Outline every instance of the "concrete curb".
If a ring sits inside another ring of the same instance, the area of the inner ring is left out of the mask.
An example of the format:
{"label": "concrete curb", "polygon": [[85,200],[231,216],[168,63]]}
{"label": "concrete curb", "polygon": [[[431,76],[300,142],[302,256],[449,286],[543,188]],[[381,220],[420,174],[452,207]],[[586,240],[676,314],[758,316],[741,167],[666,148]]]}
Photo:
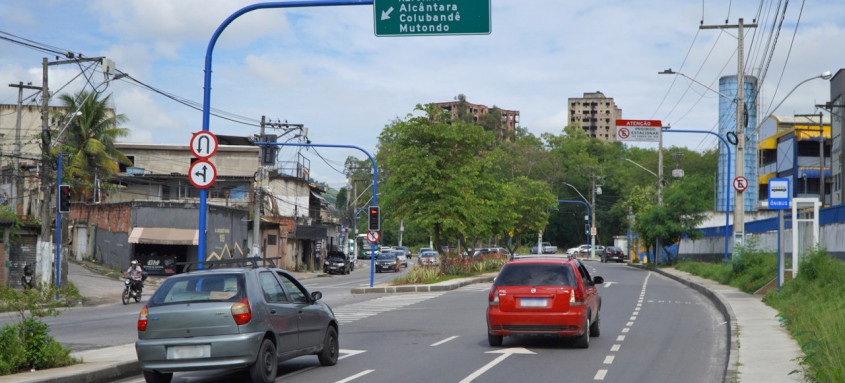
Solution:
{"label": "concrete curb", "polygon": [[415,285],[379,286],[359,288],[354,288],[349,291],[353,294],[369,294],[378,293],[382,294],[389,293],[403,293],[430,292],[447,291],[456,289],[470,284],[492,282],[496,275],[483,275],[481,276],[459,279],[428,285]]}
{"label": "concrete curb", "polygon": [[726,383],[735,382],[738,376],[739,354],[739,340],[734,338],[733,335],[739,332],[737,320],[732,308],[729,303],[722,295],[694,282],[656,268],[647,267],[642,265],[629,263],[628,266],[639,268],[644,270],[653,271],[685,285],[697,291],[709,299],[722,314],[727,322],[726,330],[726,339],[729,346],[729,353],[722,382]]}

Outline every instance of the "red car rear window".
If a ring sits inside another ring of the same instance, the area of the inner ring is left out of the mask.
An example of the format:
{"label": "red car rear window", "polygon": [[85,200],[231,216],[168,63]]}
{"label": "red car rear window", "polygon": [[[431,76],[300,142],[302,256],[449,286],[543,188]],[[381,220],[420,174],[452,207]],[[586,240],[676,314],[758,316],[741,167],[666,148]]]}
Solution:
{"label": "red car rear window", "polygon": [[523,264],[506,264],[496,278],[494,286],[498,287],[517,286],[562,286],[573,287],[578,285],[571,266],[566,264],[521,263]]}

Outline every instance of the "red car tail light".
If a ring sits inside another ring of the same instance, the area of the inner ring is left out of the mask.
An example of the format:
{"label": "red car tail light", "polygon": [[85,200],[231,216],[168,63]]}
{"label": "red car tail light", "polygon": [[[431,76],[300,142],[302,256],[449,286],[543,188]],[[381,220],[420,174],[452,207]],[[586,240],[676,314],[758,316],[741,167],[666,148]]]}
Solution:
{"label": "red car tail light", "polygon": [[584,296],[582,290],[578,288],[573,288],[571,291],[570,300],[570,304],[573,305],[583,304],[584,300]]}
{"label": "red car tail light", "polygon": [[145,331],[147,326],[148,320],[148,310],[146,306],[144,306],[139,315],[139,318],[137,322],[137,327],[138,331]]}
{"label": "red car tail light", "polygon": [[494,287],[494,288],[491,289],[488,297],[488,301],[490,306],[499,306],[498,289]]}
{"label": "red car tail light", "polygon": [[251,320],[251,311],[248,300],[246,298],[232,305],[231,310],[233,318],[238,325],[243,325],[247,323]]}

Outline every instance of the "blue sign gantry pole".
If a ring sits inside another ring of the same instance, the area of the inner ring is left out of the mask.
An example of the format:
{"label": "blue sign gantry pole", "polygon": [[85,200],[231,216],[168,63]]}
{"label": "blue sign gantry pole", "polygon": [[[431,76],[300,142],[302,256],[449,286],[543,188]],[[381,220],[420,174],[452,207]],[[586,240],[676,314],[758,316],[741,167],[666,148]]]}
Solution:
{"label": "blue sign gantry pole", "polygon": [[731,157],[729,144],[725,138],[713,132],[708,131],[686,130],[664,130],[664,132],[673,133],[691,133],[708,134],[713,135],[720,139],[725,146],[728,161],[726,165],[725,208],[725,230],[724,259],[724,265],[727,266],[728,259],[729,237],[729,231],[730,225],[729,221],[730,203],[730,190],[731,186],[730,169]]}
{"label": "blue sign gantry pole", "polygon": [[[373,0],[347,0],[345,1],[306,1],[274,2],[254,4],[245,7],[237,11],[231,15],[216,29],[209,42],[205,58],[203,96],[202,125],[202,131],[209,131],[210,105],[212,53],[217,41],[223,30],[237,18],[249,12],[260,9],[303,7],[334,6],[351,5],[366,5],[373,4]],[[206,210],[207,192],[204,187],[200,192],[198,234],[198,268],[202,269],[205,258],[206,246]]]}

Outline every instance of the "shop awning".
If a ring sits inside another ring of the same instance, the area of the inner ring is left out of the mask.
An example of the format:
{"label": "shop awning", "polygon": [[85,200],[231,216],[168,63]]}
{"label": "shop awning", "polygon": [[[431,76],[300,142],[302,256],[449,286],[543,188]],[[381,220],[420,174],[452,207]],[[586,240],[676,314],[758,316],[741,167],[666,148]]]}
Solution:
{"label": "shop awning", "polygon": [[169,228],[147,227],[137,227],[132,229],[128,241],[130,243],[152,244],[175,245],[198,245],[198,229],[179,229]]}

